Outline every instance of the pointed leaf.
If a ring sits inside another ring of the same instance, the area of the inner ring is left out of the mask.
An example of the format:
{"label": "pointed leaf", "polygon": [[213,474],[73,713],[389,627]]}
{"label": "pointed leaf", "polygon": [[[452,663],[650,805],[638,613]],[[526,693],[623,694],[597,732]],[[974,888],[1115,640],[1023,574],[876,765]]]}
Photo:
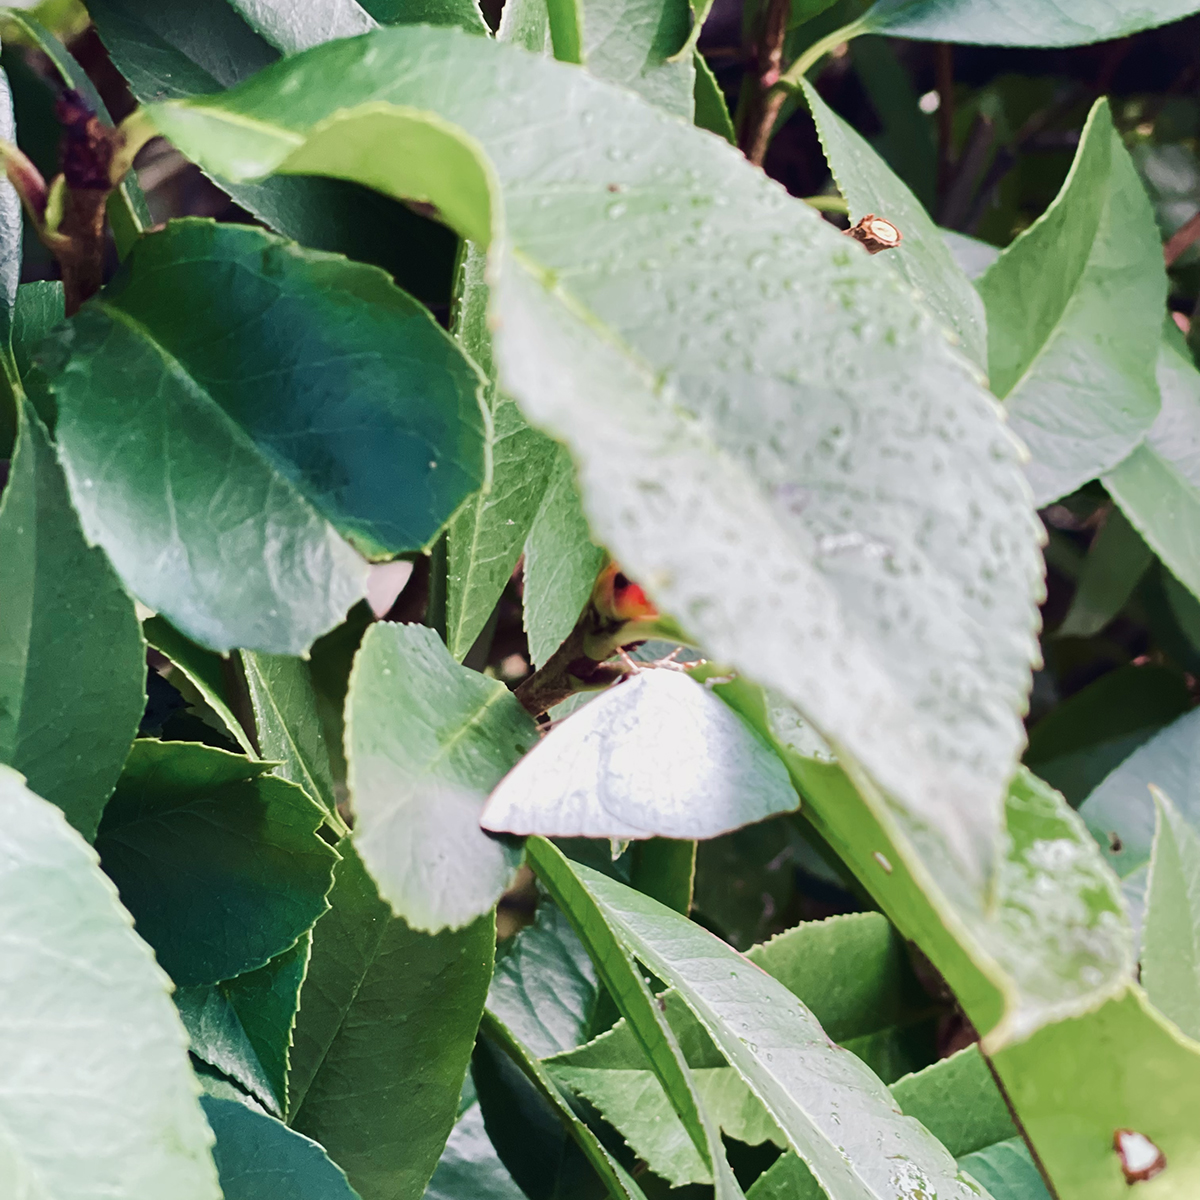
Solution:
{"label": "pointed leaf", "polygon": [[1115,618],[1133,594],[1140,580],[1153,561],[1154,554],[1119,510],[1113,510],[1093,540],[1078,581],[1070,609],[1057,631],[1057,636],[1089,637],[1099,632]]}
{"label": "pointed leaf", "polygon": [[213,983],[259,968],[291,946],[325,910],[337,853],[317,835],[324,813],[300,788],[266,773],[271,766],[198,744],[139,740],[134,746],[95,840],[106,872],[113,878],[137,923],[138,932],[153,946],[161,963],[179,986]]}
{"label": "pointed leaf", "polygon": [[654,836],[684,839],[706,838],[796,807],[798,801],[782,762],[711,692],[675,670],[645,670],[608,691],[551,730],[493,791],[480,822],[486,830],[560,837],[644,838]]}
{"label": "pointed leaf", "polygon": [[1046,505],[1115,466],[1137,445],[1159,412],[1158,386],[1153,373],[1167,288],[1160,241],[1150,204],[1127,151],[1114,129],[1107,101],[1100,100],[1089,115],[1070,174],[1053,204],[1005,250],[977,283],[987,310],[990,383],[1004,401],[1013,430],[1026,442],[1032,457],[1027,469],[1038,506]]}
{"label": "pointed leaf", "polygon": [[537,738],[535,724],[504,684],[456,664],[434,631],[423,626],[380,623],[369,628],[356,659],[347,702],[347,740],[350,793],[356,816],[354,845],[393,910],[416,929],[460,928],[489,910],[511,882],[521,859],[521,849],[486,835],[479,827],[479,815],[489,790]]}
{"label": "pointed leaf", "polygon": [[0,502],[0,589],[4,612],[0,624],[0,760],[19,770],[37,792],[61,807],[72,824],[91,841],[136,733],[145,705],[145,649],[133,605],[102,550],[86,545],[49,437],[30,405],[23,401],[18,444]]}
{"label": "pointed leaf", "polygon": [[983,304],[975,288],[954,261],[937,228],[919,200],[862,137],[821,99],[815,88],[804,79],[804,92],[836,184],[848,203],[852,222],[872,213],[889,220],[902,232],[901,245],[878,256],[876,260],[892,268],[916,291],[944,328],[954,333],[964,352],[976,363],[987,364],[987,333]]}
{"label": "pointed leaf", "polygon": [[6,816],[0,828],[0,983],[5,1000],[0,1019],[0,1058],[6,1064],[0,1098],[0,1192],[9,1197],[141,1200],[148,1196],[169,1196],[174,1200],[221,1200],[209,1149],[213,1141],[197,1102],[198,1090],[188,1065],[185,1034],[169,1000],[170,982],[138,936],[91,850],[56,808],[26,789],[15,771],[0,765],[0,799]]}
{"label": "pointed leaf", "polygon": [[219,1173],[224,1200],[275,1200],[285,1194],[290,1200],[360,1200],[341,1169],[330,1160],[322,1147],[269,1116],[257,1113],[240,1102],[205,1096],[201,1103],[208,1121],[217,1139],[213,1154]]}
{"label": "pointed leaf", "polygon": [[[147,118],[208,169],[263,174],[274,169],[354,175],[394,194],[422,195],[465,235],[493,228],[493,296],[502,383],[534,421],[567,440],[580,463],[585,506],[595,535],[720,659],[787,691],[834,741],[901,802],[942,828],[981,889],[994,848],[1002,792],[1022,737],[1019,719],[1032,656],[1033,597],[1041,579],[1034,528],[1017,462],[993,406],[964,364],[896,284],[807,206],[789,199],[727,146],[578,71],[451,31],[409,28],[382,31],[294,56],[225,96],[153,106]],[[380,158],[367,150],[385,128],[410,138],[419,124],[426,152]],[[726,264],[700,301],[689,289],[698,250],[706,266]],[[807,303],[832,289],[843,299],[834,309]],[[487,152],[467,176],[466,151]],[[471,86],[444,89],[448,71]],[[946,698],[947,671],[957,680],[952,704]],[[860,368],[848,385],[842,368],[848,360]],[[764,444],[763,427],[785,431]]]}
{"label": "pointed leaf", "polygon": [[494,924],[489,916],[460,931],[430,935],[416,932],[391,914],[347,839],[343,840],[329,912],[318,922],[295,1030],[290,1079],[290,1124],[324,1146],[365,1200],[420,1200],[457,1116],[457,1104],[492,970]]}
{"label": "pointed leaf", "polygon": [[[377,270],[285,243],[261,231],[188,219],[139,241],[118,278],[60,333],[50,372],[59,410],[57,434],[71,492],[88,538],[103,545],[133,592],[193,639],[220,651],[239,647],[284,653],[302,653],[364,593],[366,568],[341,534],[370,556],[424,546],[486,474],[478,373],[426,312]],[[168,301],[182,292],[195,300],[185,314]],[[142,381],[130,403],[130,372]]]}
{"label": "pointed leaf", "polygon": [[694,57],[696,80],[694,94],[695,124],[720,136],[732,144],[736,144],[736,134],[726,101],[712,70],[702,55],[696,50]]}
{"label": "pointed leaf", "polygon": [[1102,0],[1080,0],[1067,6],[1054,0],[878,0],[863,20],[864,29],[893,36],[927,40],[1011,46],[1072,46],[1116,38],[1183,18],[1200,9],[1196,0],[1157,0],[1152,4],[1112,4]]}

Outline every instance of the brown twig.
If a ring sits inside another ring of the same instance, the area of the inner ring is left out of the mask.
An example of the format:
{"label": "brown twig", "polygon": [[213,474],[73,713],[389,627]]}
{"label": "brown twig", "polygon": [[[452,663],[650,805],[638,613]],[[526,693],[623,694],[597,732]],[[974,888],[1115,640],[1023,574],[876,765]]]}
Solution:
{"label": "brown twig", "polygon": [[750,161],[761,166],[768,148],[775,123],[787,94],[784,90],[777,87],[783,68],[783,54],[792,0],[769,0],[758,45],[755,91],[739,134],[739,147]]}
{"label": "brown twig", "polygon": [[843,232],[858,242],[872,255],[899,246],[902,240],[901,231],[890,221],[870,213],[861,218],[855,225]]}
{"label": "brown twig", "polygon": [[1163,252],[1165,265],[1169,268],[1176,262],[1189,247],[1200,240],[1200,211],[1175,231],[1164,245]]}

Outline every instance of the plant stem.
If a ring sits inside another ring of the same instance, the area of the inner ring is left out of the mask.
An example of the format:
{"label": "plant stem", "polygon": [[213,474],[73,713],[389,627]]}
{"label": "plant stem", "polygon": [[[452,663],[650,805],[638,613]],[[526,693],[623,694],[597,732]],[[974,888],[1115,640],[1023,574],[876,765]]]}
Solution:
{"label": "plant stem", "polygon": [[860,18],[836,30],[815,42],[803,52],[780,78],[777,87],[786,91],[799,90],[801,82],[808,72],[819,60],[842,44],[870,30],[864,20]]}
{"label": "plant stem", "polygon": [[757,60],[757,78],[752,85],[754,89],[739,136],[739,147],[750,161],[758,165],[762,164],[785,95],[772,90],[781,77],[784,45],[791,8],[791,0],[769,0],[758,45]]}

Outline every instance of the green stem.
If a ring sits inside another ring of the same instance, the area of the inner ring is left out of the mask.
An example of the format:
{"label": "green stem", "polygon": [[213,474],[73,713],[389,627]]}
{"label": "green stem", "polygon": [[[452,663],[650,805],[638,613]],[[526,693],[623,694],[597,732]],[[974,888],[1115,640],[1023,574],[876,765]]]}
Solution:
{"label": "green stem", "polygon": [[860,18],[836,30],[815,42],[800,55],[780,78],[776,86],[782,90],[791,91],[798,90],[803,79],[811,68],[822,58],[840,45],[870,30],[864,19]]}
{"label": "green stem", "polygon": [[555,59],[559,61],[582,64],[584,60],[582,32],[582,16],[580,10],[580,0],[547,0],[546,8],[549,20],[551,40]]}

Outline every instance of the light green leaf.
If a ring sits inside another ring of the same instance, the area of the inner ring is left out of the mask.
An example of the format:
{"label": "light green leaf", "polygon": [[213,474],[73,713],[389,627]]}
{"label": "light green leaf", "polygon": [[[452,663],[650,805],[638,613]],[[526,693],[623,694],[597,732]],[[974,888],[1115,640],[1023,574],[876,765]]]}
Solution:
{"label": "light green leaf", "polygon": [[467,248],[461,275],[455,337],[488,378],[484,399],[491,413],[492,485],[473,494],[447,530],[447,643],[452,655],[461,661],[483,629],[513,572],[542,503],[546,482],[559,447],[547,437],[529,426],[515,402],[498,389],[487,323],[486,255],[473,246]]}
{"label": "light green leaf", "polygon": [[[88,538],[104,546],[133,593],[192,639],[218,650],[241,648],[301,654],[364,593],[366,568],[344,537],[371,556],[424,547],[486,472],[478,373],[420,305],[399,291],[380,271],[286,243],[261,231],[188,219],[140,240],[117,279],[59,334],[50,373],[59,409],[57,436],[70,487]],[[184,311],[168,301],[182,292],[195,302]]]}
{"label": "light green leaf", "polygon": [[248,688],[255,715],[259,748],[263,757],[281,763],[275,773],[303,788],[310,798],[322,806],[335,825],[344,833],[344,825],[338,815],[332,767],[309,663],[295,657],[244,652],[241,656]]}
{"label": "light green leaf", "polygon": [[524,550],[523,620],[533,665],[542,666],[571,632],[590,596],[606,557],[604,550],[593,543],[580,500],[574,464],[568,451],[558,446],[539,511],[529,531]]}
{"label": "light green leaf", "polygon": [[156,615],[143,622],[143,632],[148,643],[169,659],[173,667],[178,669],[249,757],[257,757],[251,740],[232,709],[226,672],[229,668],[226,660],[215,652],[201,647],[180,633],[163,618]]}
{"label": "light green leaf", "polygon": [[958,266],[969,279],[976,280],[994,263],[1001,253],[1000,249],[985,242],[953,230],[942,228],[938,231]]}
{"label": "light green leaf", "polygon": [[586,951],[559,907],[545,896],[539,902],[534,922],[500,945],[488,999],[488,1007],[534,1056],[541,1058],[574,1048],[586,1041],[599,994],[596,971]]}
{"label": "light green leaf", "polygon": [[257,1113],[238,1101],[205,1096],[200,1103],[217,1139],[213,1154],[219,1173],[224,1200],[278,1200],[285,1195],[291,1200],[360,1200],[341,1169],[330,1160],[321,1146],[267,1115]]}
{"label": "light green leaf", "polygon": [[1145,920],[1142,936],[1141,981],[1152,1004],[1190,1038],[1200,1041],[1200,946],[1196,934],[1200,923],[1200,834],[1186,822],[1166,794],[1153,788],[1157,821],[1147,888]]}
{"label": "light green leaf", "polygon": [[480,811],[489,791],[536,739],[536,726],[504,684],[461,666],[450,657],[434,630],[422,626],[380,623],[369,628],[355,661],[347,703],[347,743],[350,794],[356,817],[353,841],[392,909],[416,929],[460,928],[490,910],[511,881],[521,860],[521,848],[490,837],[479,828]]}
{"label": "light green leaf", "polygon": [[799,802],[782,761],[744,723],[706,688],[675,670],[642,670],[556,725],[494,789],[480,821],[485,830],[549,836],[629,839],[653,837],[684,839],[708,838],[796,807]]}
{"label": "light green leaf", "polygon": [[[408,27],[336,43],[287,59],[233,94],[151,107],[148,118],[207,169],[259,176],[275,169],[354,175],[394,194],[423,195],[468,236],[500,216],[491,261],[500,381],[533,420],[572,443],[591,528],[629,571],[719,659],[787,691],[832,741],[901,804],[942,828],[982,893],[999,822],[999,801],[1023,736],[1020,720],[1033,652],[1034,595],[1041,585],[1037,535],[1016,460],[995,410],[960,358],[891,279],[807,206],[790,200],[730,147],[581,72],[454,32]],[[376,137],[408,134],[429,109],[464,132],[425,154],[368,155]],[[471,179],[499,185],[495,204],[462,191],[464,136],[489,154]],[[832,290],[842,298],[835,309],[807,301]],[[708,291],[690,292],[701,262]],[[448,71],[470,86],[444,88]],[[913,412],[924,413],[920,436],[913,436]],[[860,367],[848,388],[844,362]]]}
{"label": "light green leaf", "polygon": [[1178,330],[1170,321],[1157,355],[1157,378],[1162,406],[1144,441],[1103,478],[1104,485],[1135,528],[1180,582],[1200,597],[1200,453],[1200,377]]}
{"label": "light green leaf", "polygon": [[4,612],[0,622],[0,761],[20,770],[34,790],[63,809],[72,825],[91,841],[138,729],[146,701],[145,649],[133,605],[102,550],[87,546],[47,433],[30,405],[23,401],[18,442],[0,502],[0,593]]}
{"label": "light green leaf", "polygon": [[1189,16],[1200,8],[1195,0],[1156,0],[1152,3],[1115,4],[1100,0],[1083,0],[1067,5],[1051,0],[879,0],[862,21],[865,29],[890,36],[959,43],[1012,46],[1075,46],[1120,37]]}
{"label": "light green leaf", "polygon": [[1128,152],[1114,129],[1108,102],[1100,99],[1090,113],[1070,174],[1050,208],[1008,247],[977,282],[987,310],[990,386],[1004,400],[1012,429],[1026,442],[1032,457],[1027,469],[1038,506],[1046,505],[1115,466],[1138,444],[1160,411],[1154,370],[1166,293],[1166,279],[1158,231],[1149,202]]}
{"label": "light green leaf", "polygon": [[1142,576],[1153,562],[1154,554],[1118,509],[1113,509],[1092,542],[1075,590],[1070,609],[1056,632],[1059,637],[1089,637],[1099,632],[1115,618],[1132,595]]}
{"label": "light green leaf", "polygon": [[897,1113],[887,1089],[855,1056],[835,1048],[811,1014],[779,982],[746,966],[742,958],[713,935],[653,901],[587,868],[577,867],[577,873],[624,944],[659,978],[676,988],[721,1051],[780,1125],[789,1142],[831,1198],[868,1197],[892,1200],[897,1192],[924,1190],[943,1198],[979,1195],[961,1176],[949,1155],[919,1124]]}
{"label": "light green leaf", "polygon": [[497,1154],[485,1129],[479,1102],[473,1102],[459,1118],[447,1141],[446,1147],[424,1195],[424,1200],[526,1200],[525,1195],[514,1181]]}
{"label": "light green leaf", "polygon": [[324,812],[296,786],[266,773],[272,767],[196,743],[135,742],[116,790],[104,813],[96,842],[105,870],[117,885],[142,937],[153,946],[161,963],[179,986],[215,983],[263,966],[294,943],[327,908],[326,898],[337,853],[317,835]]}
{"label": "light green leaf", "polygon": [[0,1100],[0,1194],[32,1200],[143,1200],[150,1195],[182,1200],[221,1200],[209,1149],[213,1141],[198,1104],[198,1089],[188,1065],[186,1036],[169,1000],[170,982],[138,936],[92,851],[55,808],[26,789],[15,771],[0,765],[0,800],[6,816],[0,827],[0,953],[4,1006],[0,1016],[0,1058],[5,1064]]}
{"label": "light green leaf", "polygon": [[365,1200],[420,1200],[457,1116],[457,1105],[492,971],[494,924],[489,915],[461,931],[421,934],[391,914],[347,839],[343,841],[329,911],[317,925],[294,1036],[289,1084],[291,1124],[326,1148]]}
{"label": "light green leaf", "polygon": [[892,268],[915,291],[945,329],[951,332],[971,360],[982,365],[987,361],[987,330],[981,297],[954,260],[937,227],[921,203],[869,144],[825,103],[807,79],[801,83],[836,184],[847,201],[852,222],[872,213],[892,222],[902,233],[901,245],[878,255],[875,260]]}
{"label": "light green leaf", "polygon": [[986,1188],[994,1200],[1053,1200],[1026,1144],[1021,1137],[1015,1136],[959,1158],[960,1167]]}
{"label": "light green leaf", "polygon": [[174,1000],[189,1035],[191,1052],[240,1084],[277,1115],[286,1115],[287,1077],[293,1028],[311,947],[311,935],[306,933],[291,947],[259,969],[213,985],[177,988]]}
{"label": "light green leaf", "polygon": [[712,70],[697,49],[694,55],[695,72],[694,105],[694,121],[697,126],[719,135],[732,144],[736,145],[736,132],[723,94]]}
{"label": "light green leaf", "polygon": [[283,55],[292,54],[333,38],[348,37],[368,32],[377,27],[375,19],[357,0],[306,0],[302,3],[285,0],[226,0],[230,8],[241,17],[252,30]]}

